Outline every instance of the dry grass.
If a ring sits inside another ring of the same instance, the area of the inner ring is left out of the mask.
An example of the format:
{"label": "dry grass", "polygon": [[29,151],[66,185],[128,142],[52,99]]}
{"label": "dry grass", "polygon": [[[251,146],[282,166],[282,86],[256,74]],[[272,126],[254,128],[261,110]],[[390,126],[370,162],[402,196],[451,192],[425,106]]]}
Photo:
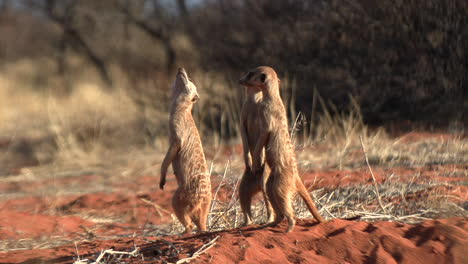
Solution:
{"label": "dry grass", "polygon": [[[312,191],[311,194],[316,202],[320,212],[326,219],[342,218],[344,219],[359,216],[362,221],[395,221],[407,223],[415,223],[432,218],[460,216],[468,217],[468,212],[466,206],[466,201],[457,197],[443,194],[437,187],[443,186],[451,188],[460,184],[465,186],[468,182],[450,183],[433,180],[419,180],[420,172],[412,175],[396,175],[390,167],[384,176],[385,182],[373,185],[366,183],[350,185],[331,190],[323,188]],[[237,196],[227,196],[232,198],[227,201],[214,200],[215,205],[210,214],[211,219],[217,219],[211,222],[210,231],[216,231],[239,227],[244,222]],[[258,201],[252,205],[254,223],[264,223],[267,219],[266,210],[263,201]],[[297,197],[294,203],[296,216],[300,218],[313,218],[301,198]],[[227,180],[226,191],[230,194],[236,192],[236,175],[231,180]],[[382,202],[382,207],[377,201],[377,192]],[[465,172],[462,176],[466,180],[468,176]],[[454,198],[459,200],[454,203]]]}

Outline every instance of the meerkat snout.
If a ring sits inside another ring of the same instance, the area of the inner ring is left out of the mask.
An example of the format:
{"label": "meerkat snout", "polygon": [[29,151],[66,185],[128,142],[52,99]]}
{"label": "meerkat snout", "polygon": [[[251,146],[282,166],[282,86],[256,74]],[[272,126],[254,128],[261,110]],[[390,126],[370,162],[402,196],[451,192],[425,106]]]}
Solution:
{"label": "meerkat snout", "polygon": [[268,77],[267,74],[263,73],[261,67],[259,67],[255,69],[250,71],[242,77],[239,81],[240,85],[252,88],[260,88],[265,86]]}
{"label": "meerkat snout", "polygon": [[249,72],[242,77],[241,76],[241,80],[240,78],[238,82],[240,85],[247,85],[253,74],[252,72]]}

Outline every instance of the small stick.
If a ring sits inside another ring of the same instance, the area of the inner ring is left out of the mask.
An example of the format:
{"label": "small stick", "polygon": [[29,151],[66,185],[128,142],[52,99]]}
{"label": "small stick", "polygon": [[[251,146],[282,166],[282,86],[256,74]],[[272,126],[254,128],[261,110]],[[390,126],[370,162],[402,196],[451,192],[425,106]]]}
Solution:
{"label": "small stick", "polygon": [[372,177],[375,189],[375,193],[377,197],[377,202],[378,200],[379,205],[385,214],[387,214],[387,212],[385,208],[382,203],[376,179],[369,162],[366,150],[361,136],[359,136],[360,141],[365,158],[366,163]]}
{"label": "small stick", "polygon": [[297,129],[298,131],[298,128],[296,126],[298,125],[299,119],[300,119],[302,114],[300,113],[302,112],[299,112],[295,120],[295,121],[292,126],[290,132],[291,138],[294,142],[295,133]]}
{"label": "small stick", "polygon": [[76,253],[77,255],[77,260],[72,264],[88,264],[89,262],[89,260],[87,259],[81,259],[79,253],[78,248],[77,246],[78,242],[74,242],[75,246]]}
{"label": "small stick", "polygon": [[241,179],[242,178],[238,178],[234,187],[233,192],[230,199],[229,203],[227,205],[227,209],[219,215],[218,216],[210,225],[212,229],[213,228],[220,218],[224,216],[227,212],[231,210],[231,209],[234,205],[236,201],[235,199],[234,201],[235,195],[237,192],[237,188],[239,185],[239,183]]}
{"label": "small stick", "polygon": [[99,263],[106,254],[115,255],[129,255],[127,256],[137,257],[139,254],[139,249],[135,247],[135,249],[131,252],[119,251],[115,251],[111,249],[106,250],[101,252],[100,256],[98,257],[94,263]]}
{"label": "small stick", "polygon": [[80,256],[77,245],[79,243],[75,241],[74,243],[77,256],[79,262],[80,260],[81,262]]}
{"label": "small stick", "polygon": [[140,198],[141,201],[154,207],[155,208],[157,213],[158,213],[159,217],[162,217],[162,215],[161,211],[169,215],[171,215],[171,212],[163,208],[155,203],[144,198]]}
{"label": "small stick", "polygon": [[209,250],[210,248],[214,246],[216,241],[220,236],[217,236],[212,240],[206,244],[205,244],[199,249],[190,257],[178,260],[175,264],[188,263],[192,260],[198,257],[202,254]]}
{"label": "small stick", "polygon": [[[216,198],[217,198],[218,193],[220,189],[223,184],[223,182],[226,176],[228,168],[230,164],[230,160],[228,158],[227,164],[226,164],[222,179],[221,180],[216,190],[213,198],[212,199],[211,207],[209,212],[211,213],[214,209],[217,202]],[[213,224],[211,223],[213,222],[211,216],[208,220],[208,226],[210,226],[210,228]]]}
{"label": "small stick", "polygon": [[[223,184],[223,182],[226,176],[228,168],[230,164],[230,160],[228,160],[226,165],[225,168],[222,179],[221,180],[216,190],[215,194],[213,198],[214,201],[216,201],[217,195],[220,189]],[[214,206],[212,203],[212,207],[210,211],[214,208]]]}

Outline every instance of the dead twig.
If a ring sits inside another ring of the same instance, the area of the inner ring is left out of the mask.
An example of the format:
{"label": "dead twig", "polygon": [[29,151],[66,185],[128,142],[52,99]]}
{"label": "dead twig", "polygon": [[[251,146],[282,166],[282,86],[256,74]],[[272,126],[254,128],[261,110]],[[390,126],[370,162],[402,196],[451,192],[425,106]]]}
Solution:
{"label": "dead twig", "polygon": [[210,248],[214,246],[216,241],[220,236],[218,236],[209,242],[205,244],[199,249],[190,257],[178,260],[175,264],[188,263],[192,260],[198,257],[202,254],[209,250]]}
{"label": "dead twig", "polygon": [[[221,217],[225,217],[226,214],[233,208],[237,201],[237,199],[235,199],[235,195],[237,194],[237,189],[239,185],[241,178],[238,178],[234,186],[233,192],[230,199],[229,203],[227,204],[227,208],[220,214],[218,214],[217,218],[211,222],[210,229],[212,229],[217,224]],[[226,222],[229,223],[229,221]]]}
{"label": "dead twig", "polygon": [[[136,257],[141,256],[139,250],[140,249],[135,246],[134,250],[130,252],[122,251],[117,251],[110,249],[101,252],[97,259],[93,262],[89,262],[91,261],[87,259],[80,259],[78,255],[78,260],[73,263],[76,264],[93,264],[108,263],[112,263],[117,259],[121,260],[120,259],[125,256],[132,257]],[[107,259],[103,259],[105,258],[107,254]],[[76,250],[78,250],[77,247]],[[105,262],[100,262],[103,261]]]}
{"label": "dead twig", "polygon": [[219,203],[217,199],[217,196],[219,191],[222,186],[224,181],[227,174],[228,167],[230,166],[230,160],[228,160],[225,166],[225,170],[224,171],[223,176],[218,186],[212,199],[211,207],[209,212],[208,227],[210,227],[210,229],[213,225],[212,213],[217,203]]}
{"label": "dead twig", "polygon": [[230,160],[228,160],[226,164],[222,179],[221,180],[216,190],[213,199],[212,198],[213,202],[212,201],[210,212],[212,211],[215,206],[216,199],[219,191],[223,184],[225,177],[226,177],[228,168],[230,164]]}
{"label": "dead twig", "polygon": [[171,215],[171,212],[165,209],[153,202],[144,198],[140,198],[141,201],[145,203],[154,207],[156,211],[160,218],[162,215],[161,211],[166,214]]}
{"label": "dead twig", "polygon": [[378,203],[380,207],[385,214],[387,214],[387,212],[385,208],[382,203],[381,198],[379,191],[377,182],[375,176],[371,167],[369,161],[367,154],[366,149],[361,136],[359,136],[360,141],[364,155],[366,163],[372,177],[375,189],[374,191],[376,195]]}
{"label": "dead twig", "polygon": [[125,256],[125,255],[133,257],[137,257],[140,255],[139,250],[139,249],[135,247],[135,248],[132,252],[118,251],[117,251],[110,249],[103,251],[93,264],[98,264],[103,259],[106,254],[109,255],[118,255]]}

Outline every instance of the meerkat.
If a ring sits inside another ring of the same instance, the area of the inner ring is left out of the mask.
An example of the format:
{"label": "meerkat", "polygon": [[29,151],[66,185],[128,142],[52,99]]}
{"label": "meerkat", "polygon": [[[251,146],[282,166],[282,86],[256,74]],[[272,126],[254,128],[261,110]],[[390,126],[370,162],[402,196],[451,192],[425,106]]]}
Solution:
{"label": "meerkat", "polygon": [[257,139],[260,134],[261,130],[259,122],[259,108],[258,104],[262,98],[262,94],[260,90],[250,89],[246,89],[246,97],[242,106],[241,115],[240,129],[243,148],[243,154],[245,165],[245,170],[239,186],[239,199],[242,211],[244,215],[244,225],[248,225],[252,223],[252,218],[251,205],[253,196],[254,196],[261,191],[264,199],[267,212],[268,222],[272,222],[274,217],[271,205],[266,194],[265,186],[267,177],[269,173],[269,168],[264,166],[264,151],[261,152],[261,156],[258,160],[262,162],[263,171],[261,171],[261,175],[255,175],[252,171],[252,160],[251,156],[254,150],[255,144]]}
{"label": "meerkat", "polygon": [[302,181],[298,173],[297,165],[293,146],[289,133],[286,112],[280,95],[279,88],[280,81],[276,73],[271,67],[261,66],[252,70],[239,80],[239,83],[249,89],[262,91],[262,98],[259,104],[259,117],[258,124],[261,131],[256,140],[256,144],[252,156],[252,170],[254,174],[261,174],[263,169],[261,159],[263,150],[265,153],[265,163],[270,167],[271,171],[266,184],[266,191],[275,213],[275,220],[271,225],[276,225],[286,217],[288,221],[288,226],[286,232],[290,232],[295,226],[294,212],[292,206],[294,196],[297,192],[305,202],[309,210],[316,219],[320,222],[326,221],[319,213],[314,203]]}
{"label": "meerkat", "polygon": [[170,133],[170,145],[166,155],[162,163],[161,168],[160,188],[164,189],[168,167],[171,163],[178,185],[172,200],[172,206],[177,217],[185,228],[185,233],[191,233],[193,228],[192,221],[194,222],[200,232],[206,231],[207,216],[211,203],[211,186],[210,177],[200,137],[191,113],[193,105],[199,97],[197,92],[197,88],[194,83],[190,80],[185,70],[181,67],[176,75],[176,79],[172,88],[172,104],[171,104],[169,125]]}

